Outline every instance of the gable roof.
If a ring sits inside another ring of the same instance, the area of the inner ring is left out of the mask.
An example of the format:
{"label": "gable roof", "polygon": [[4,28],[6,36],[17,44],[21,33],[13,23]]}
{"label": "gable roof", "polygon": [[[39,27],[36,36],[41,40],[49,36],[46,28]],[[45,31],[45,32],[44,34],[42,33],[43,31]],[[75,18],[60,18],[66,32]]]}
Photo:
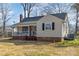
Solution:
{"label": "gable roof", "polygon": [[[37,21],[41,19],[41,18],[45,16],[37,16],[35,17],[24,18],[22,22],[26,22],[33,21]],[[67,13],[57,13],[55,14],[49,14],[51,15],[59,18],[63,20],[65,20],[65,15],[66,17]]]}

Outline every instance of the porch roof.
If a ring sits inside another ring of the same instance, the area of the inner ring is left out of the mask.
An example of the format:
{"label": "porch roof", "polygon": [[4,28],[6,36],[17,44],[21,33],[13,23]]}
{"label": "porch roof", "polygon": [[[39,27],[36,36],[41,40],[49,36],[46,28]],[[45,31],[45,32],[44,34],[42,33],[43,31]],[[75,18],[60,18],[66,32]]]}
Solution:
{"label": "porch roof", "polygon": [[16,25],[21,27],[22,26],[36,26],[36,22],[22,22],[20,23],[19,23]]}

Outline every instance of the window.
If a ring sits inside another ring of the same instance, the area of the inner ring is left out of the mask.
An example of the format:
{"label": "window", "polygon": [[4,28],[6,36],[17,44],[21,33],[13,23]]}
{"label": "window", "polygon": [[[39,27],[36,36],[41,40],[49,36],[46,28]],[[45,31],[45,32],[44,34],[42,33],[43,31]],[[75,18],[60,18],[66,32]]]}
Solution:
{"label": "window", "polygon": [[51,24],[44,24],[46,25],[45,29],[47,30],[51,30]]}
{"label": "window", "polygon": [[54,30],[55,28],[55,23],[53,22],[51,23],[42,23],[42,28],[43,32],[45,30]]}
{"label": "window", "polygon": [[42,24],[42,29],[44,32],[44,28],[45,24],[43,22]]}
{"label": "window", "polygon": [[52,30],[56,29],[55,28],[55,24],[56,23],[52,22]]}
{"label": "window", "polygon": [[22,27],[22,31],[28,31],[28,27]]}

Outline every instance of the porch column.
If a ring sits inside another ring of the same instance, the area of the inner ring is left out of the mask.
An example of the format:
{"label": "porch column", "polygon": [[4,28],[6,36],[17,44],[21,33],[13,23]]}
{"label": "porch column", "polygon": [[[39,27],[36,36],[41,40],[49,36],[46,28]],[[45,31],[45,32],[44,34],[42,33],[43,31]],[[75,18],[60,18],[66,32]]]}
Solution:
{"label": "porch column", "polygon": [[28,28],[28,37],[29,35],[29,26],[27,26]]}
{"label": "porch column", "polygon": [[28,26],[28,33],[30,37],[31,35],[31,26]]}

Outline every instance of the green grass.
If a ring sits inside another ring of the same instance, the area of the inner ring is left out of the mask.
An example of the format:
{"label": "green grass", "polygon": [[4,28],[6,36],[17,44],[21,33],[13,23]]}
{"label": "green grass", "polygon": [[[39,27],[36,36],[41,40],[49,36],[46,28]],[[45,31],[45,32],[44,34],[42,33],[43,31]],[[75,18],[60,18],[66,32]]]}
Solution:
{"label": "green grass", "polygon": [[[67,56],[71,56],[69,55],[74,56],[76,56],[74,55],[79,56],[79,49],[78,44],[79,46],[79,40],[78,42],[76,41],[67,41],[55,43],[47,42],[31,41],[28,41],[16,40],[0,40],[0,56],[63,56],[61,55]],[[76,45],[78,46],[75,46]],[[64,46],[66,47],[63,47]]]}
{"label": "green grass", "polygon": [[57,43],[58,46],[68,47],[71,46],[79,46],[79,39],[75,39],[73,40],[66,40],[62,42]]}

